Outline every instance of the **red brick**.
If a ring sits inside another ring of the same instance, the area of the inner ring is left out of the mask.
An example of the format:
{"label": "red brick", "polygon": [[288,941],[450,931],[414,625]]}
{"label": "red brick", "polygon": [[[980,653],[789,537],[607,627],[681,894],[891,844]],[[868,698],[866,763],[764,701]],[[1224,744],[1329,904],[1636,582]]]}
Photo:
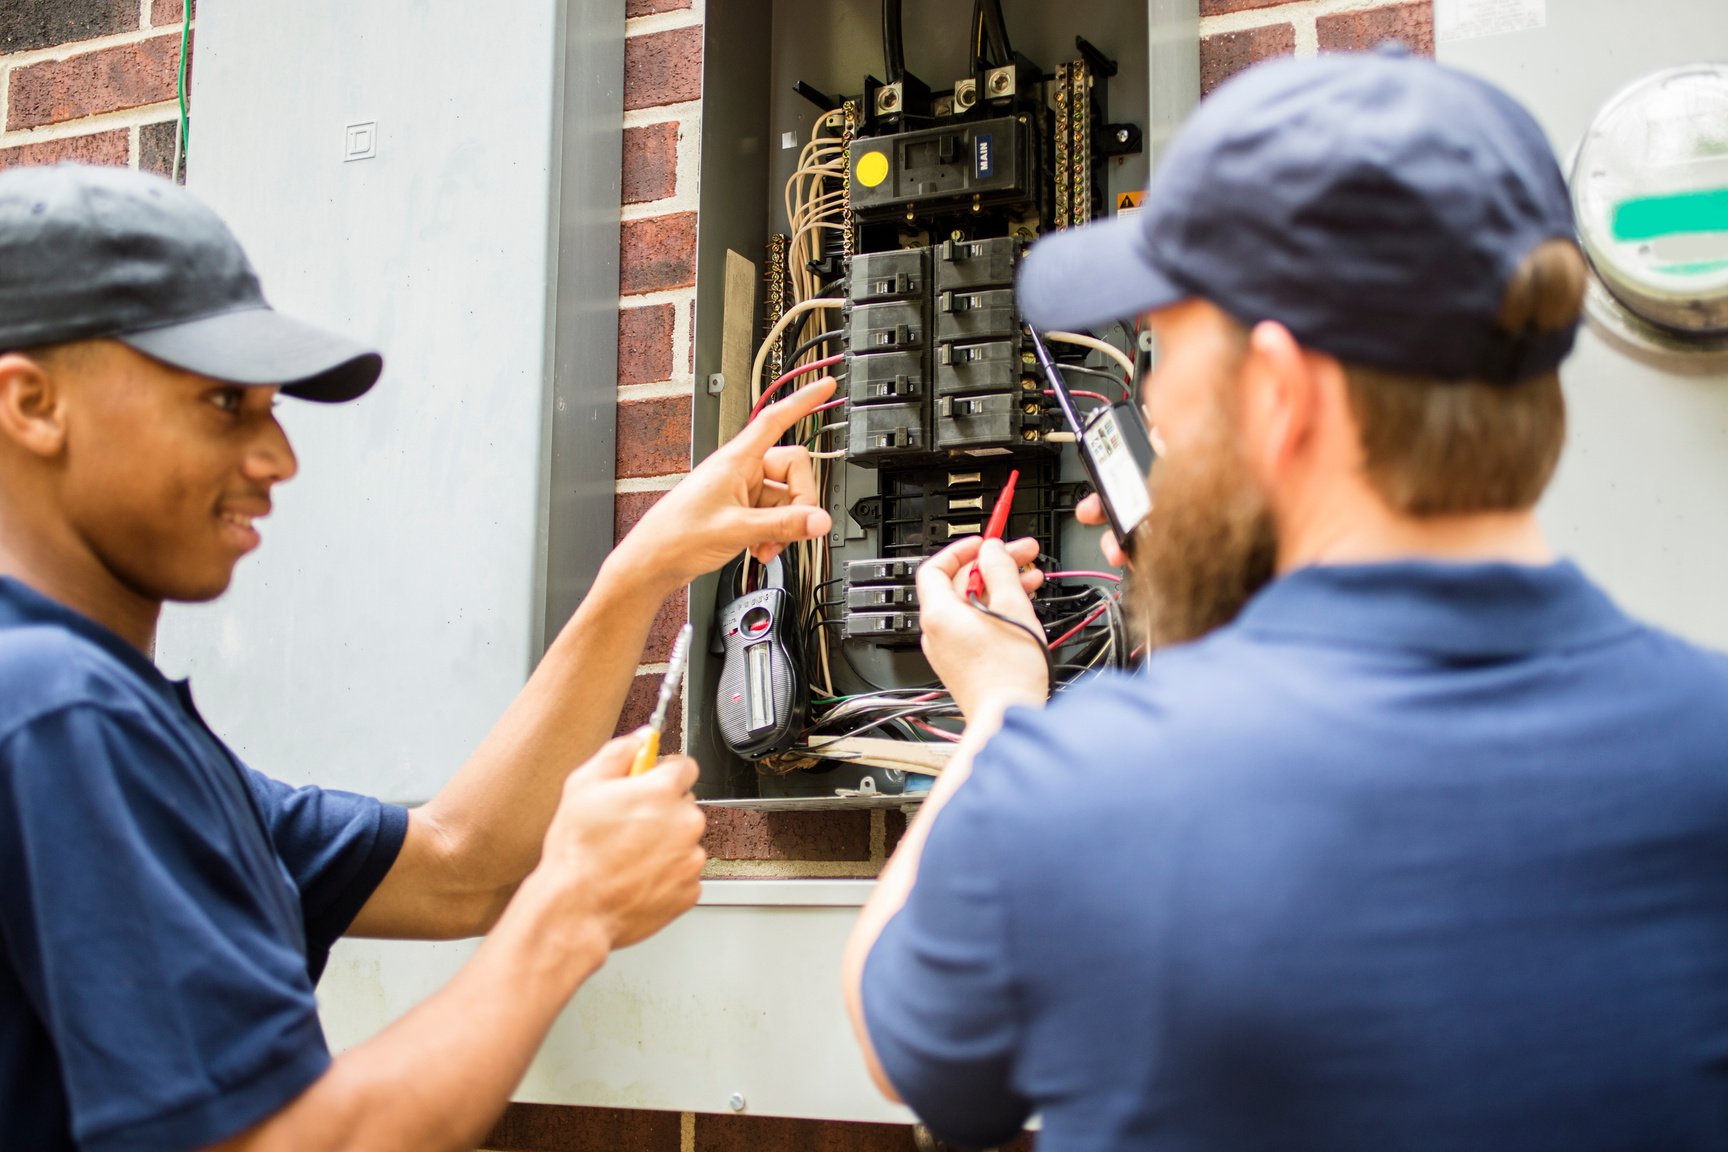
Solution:
{"label": "red brick", "polygon": [[1319,45],[1322,52],[1366,51],[1387,41],[1398,41],[1417,53],[1432,57],[1435,48],[1432,0],[1419,0],[1375,9],[1337,13],[1319,17],[1317,24]]}
{"label": "red brick", "polygon": [[5,0],[0,6],[0,55],[71,44],[75,42],[137,29],[140,15],[138,0]]}
{"label": "red brick", "polygon": [[669,659],[677,634],[688,618],[688,589],[680,589],[662,607],[651,627],[649,636],[642,658],[643,663],[664,663]]}
{"label": "red brick", "polygon": [[690,286],[694,284],[696,245],[696,213],[688,212],[625,222],[622,227],[620,254],[620,289],[623,296]]}
{"label": "red brick", "polygon": [[1232,76],[1258,62],[1275,57],[1289,55],[1294,52],[1294,28],[1289,22],[1235,32],[1222,33],[1202,38],[1200,45],[1200,75],[1202,96],[1209,93]]}
{"label": "red brick", "polygon": [[1215,16],[1244,11],[1276,7],[1291,3],[1293,0],[1200,0],[1199,13],[1202,17]]}
{"label": "red brick", "polygon": [[[152,26],[177,25],[183,22],[185,15],[185,0],[155,0],[151,14]],[[192,16],[196,19],[196,6],[194,1]]]}
{"label": "red brick", "polygon": [[170,33],[132,44],[106,48],[18,69],[11,74],[8,123],[10,129],[28,128],[176,99],[180,36]]}
{"label": "red brick", "polygon": [[95,165],[124,166],[129,163],[129,132],[125,128],[109,131],[11,147],[0,151],[0,170],[16,167],[53,164],[69,161]]}
{"label": "red brick", "polygon": [[672,303],[635,308],[625,308],[620,311],[619,332],[619,385],[630,385],[669,380],[673,373],[672,342],[676,308]]}
{"label": "red brick", "polygon": [[625,13],[627,18],[631,18],[670,11],[690,9],[692,0],[626,0]]}
{"label": "red brick", "polygon": [[[657,673],[635,676],[622,708],[615,734],[623,735],[647,724],[655,707],[663,676]],[[664,755],[682,751],[682,702],[676,694],[669,706],[661,740],[661,750]]]}
{"label": "red brick", "polygon": [[677,155],[680,126],[673,122],[626,129],[623,134],[622,202],[626,204],[646,203],[670,197],[676,193]]}
{"label": "red brick", "polygon": [[[179,126],[176,120],[141,126],[139,133],[139,169],[166,177],[172,176]],[[180,173],[180,182],[185,183],[188,164],[183,158]]]}
{"label": "red brick", "polygon": [[870,823],[868,811],[785,812],[724,808],[710,810],[708,831],[703,844],[711,858],[723,860],[822,861],[867,863],[870,859]]}
{"label": "red brick", "polygon": [[689,397],[666,397],[625,402],[618,405],[616,475],[621,478],[637,478],[685,473],[690,468],[692,404]]}
{"label": "red brick", "polygon": [[616,494],[615,499],[615,544],[623,539],[642,517],[666,493],[662,492],[633,492]]}
{"label": "red brick", "polygon": [[908,827],[910,818],[906,812],[898,810],[890,810],[885,813],[886,823],[885,850],[887,855],[891,856],[903,838]]}
{"label": "red brick", "polygon": [[482,1146],[496,1152],[679,1152],[681,1137],[678,1113],[615,1109],[583,1108],[521,1103],[510,1105]]}
{"label": "red brick", "polygon": [[624,108],[631,110],[696,100],[701,94],[702,30],[699,26],[629,37],[626,41],[623,80]]}
{"label": "red brick", "polygon": [[[914,1146],[911,1128],[899,1125],[848,1123],[784,1118],[698,1114],[696,1118],[695,1152],[909,1152]],[[1031,1152],[1033,1146],[1029,1134],[1004,1147],[1003,1152]]]}

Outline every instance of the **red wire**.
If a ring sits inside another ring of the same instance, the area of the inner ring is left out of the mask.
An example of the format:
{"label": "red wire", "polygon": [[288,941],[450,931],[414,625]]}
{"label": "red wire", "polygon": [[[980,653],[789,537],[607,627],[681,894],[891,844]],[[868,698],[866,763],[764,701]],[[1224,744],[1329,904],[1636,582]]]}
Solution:
{"label": "red wire", "polygon": [[935,727],[921,720],[914,720],[913,724],[917,727],[944,740],[952,742],[959,742],[962,738],[955,734]]}
{"label": "red wire", "polygon": [[1108,601],[1074,627],[1057,639],[1050,642],[1048,647],[1053,650],[1072,638],[1096,620],[1099,616],[1103,615],[1114,601]]}
{"label": "red wire", "polygon": [[790,382],[798,377],[839,363],[845,359],[845,354],[836,354],[792,369],[776,379],[762,394],[751,411],[750,420],[754,420],[776,392]]}
{"label": "red wire", "polygon": [[[1094,391],[1069,389],[1069,394],[1074,397],[1081,397],[1096,400],[1108,405],[1113,403],[1107,396]],[[1055,396],[1055,391],[1046,389],[1043,394],[1049,396]]]}

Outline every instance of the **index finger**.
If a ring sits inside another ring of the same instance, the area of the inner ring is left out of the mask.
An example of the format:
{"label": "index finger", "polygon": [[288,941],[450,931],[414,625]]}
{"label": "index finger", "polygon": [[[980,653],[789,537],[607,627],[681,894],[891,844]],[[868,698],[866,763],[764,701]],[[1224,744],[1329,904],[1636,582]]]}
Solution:
{"label": "index finger", "polygon": [[810,415],[814,408],[831,397],[837,385],[833,377],[824,377],[763,409],[731,442],[752,454],[761,455],[778,442],[785,432],[800,420]]}

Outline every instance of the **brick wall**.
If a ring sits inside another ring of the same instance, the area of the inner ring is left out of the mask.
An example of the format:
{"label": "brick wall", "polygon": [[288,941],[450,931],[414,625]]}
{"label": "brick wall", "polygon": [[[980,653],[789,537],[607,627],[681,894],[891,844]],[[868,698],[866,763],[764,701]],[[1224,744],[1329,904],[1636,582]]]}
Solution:
{"label": "brick wall", "polygon": [[167,175],[172,167],[177,131],[177,89],[184,0],[3,0],[0,4],[0,168],[71,160],[139,168]]}
{"label": "brick wall", "polygon": [[[621,252],[616,510],[622,535],[690,466],[702,34],[705,0],[626,0],[625,121]],[[173,156],[181,0],[0,0],[0,167],[73,159],[167,172]],[[487,1143],[501,1152],[906,1152],[913,1146],[906,1127],[737,1117],[516,1105],[507,1112]],[[1434,50],[1431,0],[1201,0],[1201,86],[1208,91],[1242,68],[1270,56],[1344,50],[1397,38],[1421,53]],[[874,876],[905,827],[898,813],[843,812],[800,814],[728,811],[712,814],[707,842],[711,876]],[[663,612],[625,709],[621,729],[642,722],[657,690],[672,637],[688,611],[682,596]],[[681,741],[682,713],[674,713],[666,736],[668,749]]]}
{"label": "brick wall", "polygon": [[1258,61],[1285,55],[1312,56],[1320,53],[1366,49],[1389,40],[1398,40],[1420,54],[1434,54],[1433,0],[1198,0],[1201,17],[1200,73],[1202,93],[1209,92],[1229,77]]}

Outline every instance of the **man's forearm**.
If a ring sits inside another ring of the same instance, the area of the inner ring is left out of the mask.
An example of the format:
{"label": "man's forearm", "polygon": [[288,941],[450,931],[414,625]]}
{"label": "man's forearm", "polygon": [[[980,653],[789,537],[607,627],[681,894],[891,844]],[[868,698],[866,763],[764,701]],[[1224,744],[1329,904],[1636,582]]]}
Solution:
{"label": "man's forearm", "polygon": [[444,988],[375,1038],[339,1057],[319,1080],[270,1120],[211,1152],[397,1152],[432,1152],[474,1148],[498,1116],[564,1003],[607,958],[607,941],[592,919],[557,915],[529,882],[470,962]]}
{"label": "man's forearm", "polygon": [[621,553],[613,553],[570,622],[561,631],[525,687],[473,755],[427,807],[427,814],[453,836],[467,871],[485,883],[513,885],[534,868],[565,777],[612,736],[656,616],[669,594]]}
{"label": "man's forearm", "polygon": [[847,1009],[873,1079],[886,1097],[897,1102],[898,1096],[883,1071],[871,1043],[863,1013],[862,978],[868,956],[885,926],[903,907],[915,883],[929,829],[944,806],[970,776],[976,754],[999,729],[1005,709],[1012,704],[1035,706],[1042,701],[1028,697],[998,701],[985,707],[971,723],[885,867],[852,932],[844,953],[842,979]]}

